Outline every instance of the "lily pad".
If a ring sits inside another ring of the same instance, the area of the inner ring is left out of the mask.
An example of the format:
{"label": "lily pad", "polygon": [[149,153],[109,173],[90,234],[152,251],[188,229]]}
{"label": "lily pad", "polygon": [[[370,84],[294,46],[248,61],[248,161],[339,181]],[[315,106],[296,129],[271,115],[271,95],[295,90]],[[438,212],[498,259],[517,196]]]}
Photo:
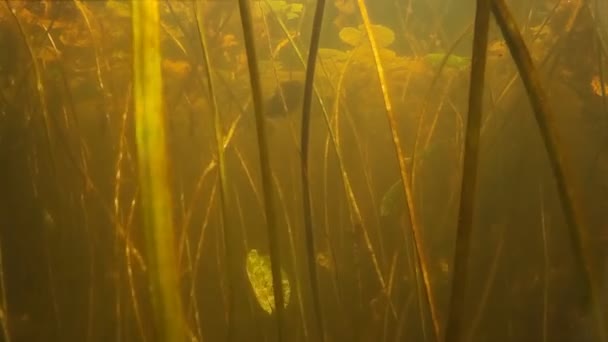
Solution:
{"label": "lily pad", "polygon": [[444,53],[430,53],[426,55],[425,54],[424,58],[428,63],[435,67],[440,66],[443,61],[447,57],[445,64],[445,66],[453,68],[462,69],[467,68],[470,64],[471,60],[470,58],[456,55],[449,55],[449,56]]}
{"label": "lily pad", "polygon": [[[350,27],[346,27],[341,30],[339,34],[340,39],[344,42],[354,47],[358,46],[364,43],[367,39],[365,27],[360,24],[358,28]],[[386,47],[390,45],[394,42],[395,36],[394,32],[390,29],[384,26],[380,25],[372,25],[371,29],[372,29],[378,48],[382,48]]]}
{"label": "lily pad", "polygon": [[285,1],[279,0],[273,0],[268,2],[271,11],[279,15],[286,16],[284,17],[288,20],[299,18],[303,10],[303,4],[294,3],[290,4]]}
{"label": "lily pad", "polygon": [[[270,314],[274,311],[275,305],[273,287],[273,279],[271,267],[270,257],[261,255],[256,249],[251,249],[248,254],[246,261],[246,268],[247,274],[257,300],[263,310]],[[286,307],[289,303],[291,291],[289,281],[285,272],[281,270],[282,285],[283,289],[284,307]]]}
{"label": "lily pad", "polygon": [[321,60],[333,61],[337,62],[338,61],[344,61],[348,59],[348,54],[345,52],[340,50],[327,48],[320,48],[318,51],[318,55]]}

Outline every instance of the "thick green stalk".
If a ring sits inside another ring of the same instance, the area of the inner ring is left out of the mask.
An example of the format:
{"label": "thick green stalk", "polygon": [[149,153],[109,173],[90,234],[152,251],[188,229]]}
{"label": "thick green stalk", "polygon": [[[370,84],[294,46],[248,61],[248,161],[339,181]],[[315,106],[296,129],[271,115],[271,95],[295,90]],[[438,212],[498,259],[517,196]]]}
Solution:
{"label": "thick green stalk", "polygon": [[158,2],[154,0],[135,0],[132,4],[134,96],[138,171],[141,188],[141,203],[145,233],[147,252],[149,260],[149,274],[151,294],[155,312],[156,324],[161,341],[184,342],[186,336],[177,278],[174,244],[174,237],[171,198],[169,183],[162,94],[161,59],[159,45],[159,23]]}

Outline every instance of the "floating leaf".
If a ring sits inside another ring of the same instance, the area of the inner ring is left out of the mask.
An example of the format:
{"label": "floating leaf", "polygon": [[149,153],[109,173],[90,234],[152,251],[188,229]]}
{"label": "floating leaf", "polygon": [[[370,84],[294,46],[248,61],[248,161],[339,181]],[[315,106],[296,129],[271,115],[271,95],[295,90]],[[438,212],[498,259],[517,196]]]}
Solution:
{"label": "floating leaf", "polygon": [[[365,26],[361,25],[360,24],[358,28],[346,27],[341,30],[339,34],[340,39],[344,42],[354,47],[358,46],[367,41]],[[394,42],[395,36],[394,32],[390,29],[384,26],[380,25],[372,25],[371,29],[372,29],[378,48],[382,48],[386,47],[390,45]]]}
{"label": "floating leaf", "polygon": [[[368,45],[367,47],[356,50],[356,57],[357,62],[367,64],[374,66],[376,64],[372,49]],[[396,53],[389,49],[380,48],[378,52],[380,59],[384,64],[393,62],[397,57]]]}
{"label": "floating leaf", "polygon": [[[460,69],[466,68],[470,65],[471,59],[469,58],[456,55],[449,55],[445,64],[445,66]],[[435,67],[440,66],[443,61],[446,57],[446,53],[430,53],[424,56],[424,58],[426,61]]]}
{"label": "floating leaf", "polygon": [[351,27],[345,27],[339,32],[339,36],[342,41],[352,46],[358,46],[360,43],[361,37],[361,33],[358,29]]}
{"label": "floating leaf", "polygon": [[301,14],[303,10],[303,4],[299,4],[296,3],[292,4],[291,5],[289,11],[287,14],[287,18],[290,19],[294,19],[298,18]]}
{"label": "floating leaf", "polygon": [[288,6],[286,2],[287,1],[280,1],[276,0],[274,1],[270,1],[267,3],[270,7],[270,9],[274,12],[280,12],[284,11],[287,7]]}
{"label": "floating leaf", "polygon": [[277,0],[272,1],[268,1],[269,6],[271,11],[278,15],[283,16],[288,20],[298,18],[303,10],[303,4],[299,4],[295,3],[293,4],[289,4],[285,1]]}
{"label": "floating leaf", "polygon": [[325,60],[337,62],[340,61],[344,61],[348,59],[348,54],[340,50],[327,48],[320,48],[318,51],[318,55],[321,60]]}
{"label": "floating leaf", "polygon": [[[270,314],[274,311],[275,307],[273,287],[273,278],[271,268],[270,256],[261,256],[256,249],[251,249],[247,256],[246,267],[247,275],[255,294],[257,300],[263,310]],[[289,281],[285,272],[281,269],[281,274],[283,290],[284,306],[285,308],[289,303],[290,295],[291,291]]]}

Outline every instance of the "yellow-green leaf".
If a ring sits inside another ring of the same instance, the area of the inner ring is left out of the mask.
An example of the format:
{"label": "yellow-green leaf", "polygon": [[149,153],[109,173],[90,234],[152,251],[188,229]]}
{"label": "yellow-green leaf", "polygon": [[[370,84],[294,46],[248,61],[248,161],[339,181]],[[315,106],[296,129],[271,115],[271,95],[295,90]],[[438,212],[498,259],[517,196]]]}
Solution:
{"label": "yellow-green leaf", "polygon": [[360,43],[361,37],[361,33],[358,29],[351,27],[345,27],[339,32],[339,36],[342,41],[352,46],[358,46]]}
{"label": "yellow-green leaf", "polygon": [[327,61],[331,61],[335,62],[340,61],[344,61],[348,59],[348,54],[340,50],[327,48],[320,48],[318,51],[318,55],[321,60]]}
{"label": "yellow-green leaf", "polygon": [[[470,58],[460,56],[456,55],[448,55],[445,64],[445,66],[453,68],[462,69],[468,67],[470,64]],[[428,63],[435,67],[439,66],[446,57],[446,53],[430,53],[426,55],[425,54],[424,58]]]}
{"label": "yellow-green leaf", "polygon": [[[275,307],[273,287],[273,279],[271,267],[270,257],[259,254],[256,249],[253,249],[248,252],[246,263],[246,268],[247,274],[257,300],[263,310],[270,314],[274,311]],[[281,273],[284,302],[284,307],[286,307],[289,303],[291,291],[289,281],[285,272],[281,269]]]}
{"label": "yellow-green leaf", "polygon": [[[366,31],[364,25],[359,25],[359,28],[347,27],[342,29],[339,34],[340,39],[346,43],[350,45],[355,47],[367,41]],[[372,25],[371,29],[372,29],[374,37],[376,41],[378,48],[382,48],[386,47],[390,45],[394,42],[395,36],[394,32],[390,29],[384,26],[380,25]]]}

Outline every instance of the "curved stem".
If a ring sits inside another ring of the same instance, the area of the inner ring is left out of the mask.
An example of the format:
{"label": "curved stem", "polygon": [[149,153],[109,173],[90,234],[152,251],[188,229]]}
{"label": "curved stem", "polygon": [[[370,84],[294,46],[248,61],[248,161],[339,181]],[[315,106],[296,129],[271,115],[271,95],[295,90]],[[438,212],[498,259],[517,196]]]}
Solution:
{"label": "curved stem", "polygon": [[[561,144],[554,113],[548,104],[547,95],[541,85],[540,77],[533,63],[520,31],[504,0],[492,0],[492,12],[501,30],[508,47],[517,67],[530,101],[548,157],[555,181],[562,210],[569,233],[572,246],[578,266],[583,270],[585,286],[590,295],[595,316],[598,326],[600,341],[606,341],[605,313],[600,303],[599,298],[601,287],[600,271],[591,254],[590,238],[584,221],[582,211],[578,203],[575,188],[572,183],[574,179],[573,174],[568,167],[566,152]],[[572,29],[574,18],[567,25],[568,30]]]}
{"label": "curved stem", "polygon": [[315,244],[312,223],[312,212],[310,194],[308,155],[309,149],[310,114],[317,55],[319,48],[319,44],[325,6],[325,0],[317,0],[313,23],[313,27],[307,64],[302,113],[301,140],[301,173],[303,204],[303,213],[308,265],[312,290],[313,304],[315,312],[317,327],[321,342],[325,341],[325,334],[323,326],[322,310],[319,292],[319,284],[316,266],[315,249]]}

